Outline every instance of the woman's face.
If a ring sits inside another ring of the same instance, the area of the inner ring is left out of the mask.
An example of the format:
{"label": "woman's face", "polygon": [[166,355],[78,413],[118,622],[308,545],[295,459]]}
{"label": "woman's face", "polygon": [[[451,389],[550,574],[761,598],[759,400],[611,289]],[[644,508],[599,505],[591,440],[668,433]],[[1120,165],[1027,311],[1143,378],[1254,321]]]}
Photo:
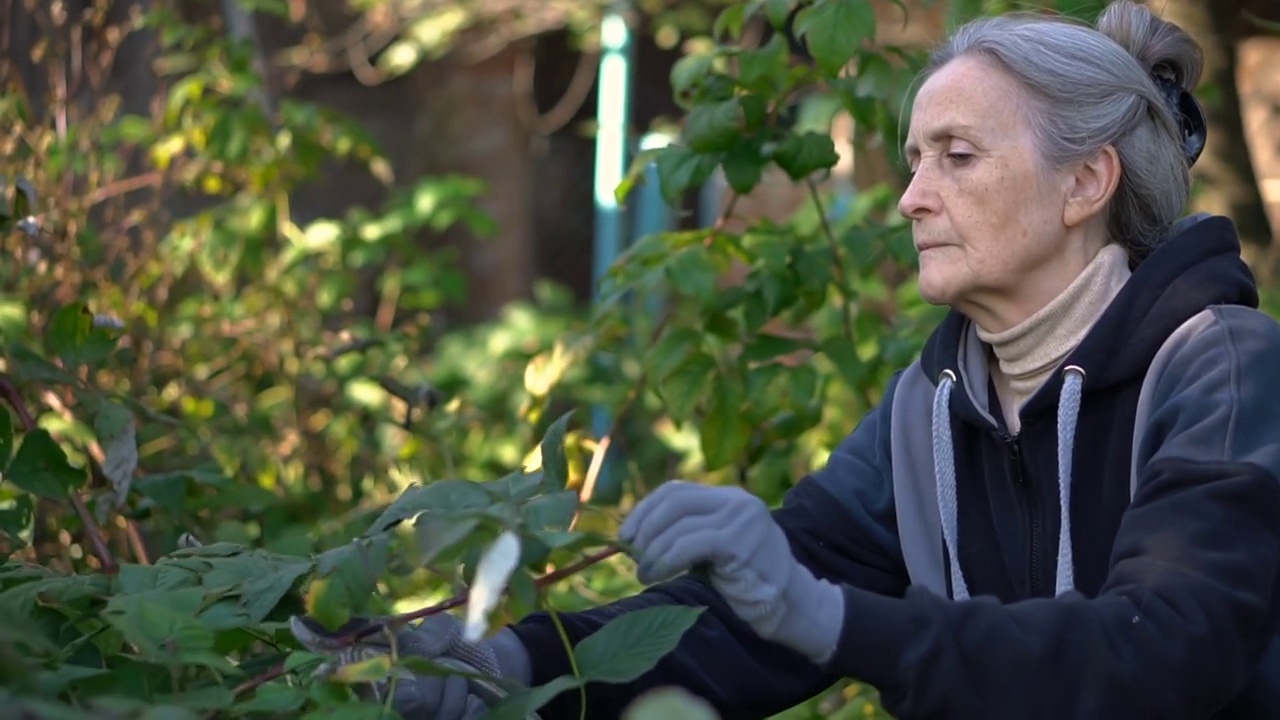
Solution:
{"label": "woman's face", "polygon": [[[1040,159],[1021,90],[1016,81],[985,59],[963,55],[939,69],[920,88],[912,112],[905,151],[914,176],[899,203],[900,212],[910,220],[920,263],[919,287],[926,302],[951,305],[994,333],[1021,322],[1064,289],[1102,245],[1104,237],[1084,238],[1105,231],[1099,223],[1081,222],[1079,172],[1049,172]],[[1093,233],[1083,232],[1089,224],[1096,228]]]}

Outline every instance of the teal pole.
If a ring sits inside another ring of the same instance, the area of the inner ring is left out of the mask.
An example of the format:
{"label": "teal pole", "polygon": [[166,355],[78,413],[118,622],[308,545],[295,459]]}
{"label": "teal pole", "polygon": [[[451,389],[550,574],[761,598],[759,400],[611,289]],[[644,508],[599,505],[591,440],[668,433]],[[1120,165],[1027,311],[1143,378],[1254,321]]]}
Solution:
{"label": "teal pole", "polygon": [[[599,298],[601,280],[623,251],[626,230],[624,213],[615,197],[615,191],[625,177],[629,160],[629,133],[632,62],[632,33],[625,16],[626,3],[620,2],[604,14],[600,29],[601,55],[598,72],[597,95],[597,127],[594,176],[595,225],[593,255],[593,298]],[[605,455],[593,496],[605,502],[616,499],[620,492],[617,452],[611,450]],[[594,436],[601,439],[610,430],[612,419],[607,407],[595,406],[592,413],[592,427]],[[606,358],[596,358],[602,372],[613,372],[612,363]]]}

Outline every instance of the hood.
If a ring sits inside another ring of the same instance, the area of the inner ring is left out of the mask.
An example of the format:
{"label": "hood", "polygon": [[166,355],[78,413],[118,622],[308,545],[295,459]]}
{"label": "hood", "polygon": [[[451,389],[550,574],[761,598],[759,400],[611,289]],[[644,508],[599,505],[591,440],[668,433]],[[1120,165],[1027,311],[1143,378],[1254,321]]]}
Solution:
{"label": "hood", "polygon": [[[1072,464],[1077,420],[1083,395],[1142,377],[1165,340],[1183,323],[1211,305],[1233,304],[1257,308],[1259,299],[1254,277],[1240,256],[1240,245],[1233,223],[1225,217],[1201,215],[1185,219],[1172,228],[1167,239],[1138,266],[1107,309],[1079,345],[1022,408],[1023,423],[1044,412],[1056,412],[1058,484],[1060,524],[1054,593],[1061,595],[1074,590],[1074,570],[1070,523]],[[971,321],[952,310],[928,341],[921,357],[922,368],[935,387],[932,415],[932,444],[938,507],[948,559],[953,599],[968,598],[968,590],[957,556],[957,482],[951,424],[953,416],[991,427],[995,422],[988,409],[987,353]]]}
{"label": "hood", "polygon": [[[1160,346],[1180,325],[1209,306],[1223,304],[1258,307],[1259,297],[1254,276],[1240,255],[1240,243],[1233,222],[1225,217],[1198,213],[1174,224],[1166,240],[1133,270],[1132,275],[1077,348],[1062,362],[1062,367],[1076,366],[1084,370],[1083,392],[1100,390],[1143,376]],[[953,369],[968,392],[956,393],[952,409],[956,415],[983,424],[992,421],[987,405],[987,351],[977,336],[975,324],[953,309],[926,342],[921,358],[922,368],[935,386],[942,371]],[[1051,412],[1061,389],[1062,373],[1054,373],[1023,408],[1024,419]]]}

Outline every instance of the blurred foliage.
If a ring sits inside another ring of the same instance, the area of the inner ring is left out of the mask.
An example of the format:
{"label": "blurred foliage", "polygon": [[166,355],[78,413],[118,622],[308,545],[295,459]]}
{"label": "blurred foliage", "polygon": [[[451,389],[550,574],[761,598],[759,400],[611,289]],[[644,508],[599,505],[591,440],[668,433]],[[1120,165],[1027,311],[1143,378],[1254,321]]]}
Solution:
{"label": "blurred foliage", "polygon": [[[161,6],[135,19],[156,34],[163,92],[146,115],[125,114],[115,96],[31,98],[12,86],[0,99],[0,152],[5,158],[0,216],[0,372],[0,537],[11,560],[0,569],[0,608],[21,621],[0,628],[3,702],[38,717],[377,717],[383,709],[344,688],[388,670],[381,660],[323,681],[309,675],[319,659],[298,647],[285,621],[305,609],[333,627],[355,614],[412,614],[467,587],[476,596],[510,590],[478,616],[502,624],[544,605],[569,613],[638,590],[625,554],[602,553],[634,499],[670,476],[742,484],[773,503],[831,450],[878,400],[889,375],[911,361],[942,312],[918,299],[910,232],[896,212],[896,185],[840,190],[822,182],[837,161],[830,123],[838,112],[854,118],[858,148],[896,150],[921,53],[876,41],[876,16],[862,0],[664,3],[641,4],[655,30],[699,40],[671,72],[672,93],[686,113],[678,143],[640,154],[617,195],[632,198],[649,167],[672,204],[720,172],[736,198],[757,189],[767,173],[780,173],[809,189],[807,204],[784,223],[737,216],[734,198],[716,226],[638,238],[604,280],[605,300],[587,311],[549,283],[489,324],[445,329],[438,310],[468,293],[449,250],[424,250],[423,237],[461,224],[480,236],[497,231],[473,202],[487,190],[468,177],[430,177],[394,184],[386,160],[363,129],[322,107],[286,98],[264,104],[253,44],[189,22]],[[693,616],[675,608],[613,624],[597,643],[578,645],[599,677],[622,678],[643,671],[674,644]],[[360,5],[406,22],[393,41],[419,44],[383,55],[412,64],[454,45],[465,29],[494,22],[480,11],[511,5],[460,5],[404,0]],[[335,208],[333,216],[300,221],[290,213],[291,192],[334,167],[359,167],[393,186],[382,206]],[[883,716],[872,690],[850,681],[778,717],[847,719]],[[657,693],[635,708],[634,717],[707,717],[705,708],[679,693]],[[591,29],[599,4],[545,4],[546,21]],[[120,39],[93,13],[72,20],[107,44],[96,58],[107,65]],[[955,1],[948,9],[953,22],[1012,4]],[[68,55],[65,28],[51,28],[37,61]],[[569,676],[510,704],[531,703],[583,681]],[[289,3],[259,0],[244,5],[288,17]],[[1055,6],[1088,15],[1102,4],[1077,0]],[[826,109],[795,122],[799,104]]]}

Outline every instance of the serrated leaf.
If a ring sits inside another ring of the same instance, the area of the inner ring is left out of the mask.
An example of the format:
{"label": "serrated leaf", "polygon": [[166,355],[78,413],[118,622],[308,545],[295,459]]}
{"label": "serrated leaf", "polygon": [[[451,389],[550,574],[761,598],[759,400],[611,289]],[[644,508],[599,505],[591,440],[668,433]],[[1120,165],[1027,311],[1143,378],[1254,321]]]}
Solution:
{"label": "serrated leaf", "polygon": [[427,509],[446,510],[482,510],[493,502],[494,498],[481,484],[459,479],[449,479],[409,488],[387,508],[371,526],[366,534],[371,535],[382,533],[404,520],[412,518]]}
{"label": "serrated leaf", "polygon": [[569,473],[568,463],[564,446],[567,425],[574,412],[570,411],[559,418],[547,429],[540,446],[541,462],[544,486],[551,489],[562,489],[567,486]]}
{"label": "serrated leaf", "polygon": [[251,712],[268,713],[276,717],[281,717],[298,709],[304,704],[307,698],[307,693],[301,689],[277,682],[260,686],[248,701],[237,704],[233,708],[240,713],[247,713]]}
{"label": "serrated leaf", "polygon": [[670,205],[677,205],[683,192],[700,186],[707,181],[717,166],[717,160],[713,156],[696,153],[688,148],[673,145],[663,149],[656,156],[655,162],[661,191],[664,198]]}
{"label": "serrated leaf", "polygon": [[46,430],[38,428],[25,434],[17,453],[10,465],[5,478],[23,490],[45,498],[65,498],[70,490],[81,487],[86,479],[85,471],[76,469],[71,466],[64,451]]}
{"label": "serrated leaf", "polygon": [[645,365],[650,381],[659,383],[689,358],[693,352],[701,349],[703,341],[703,334],[691,328],[672,325],[667,328],[645,355]]}
{"label": "serrated leaf", "polygon": [[831,169],[838,161],[839,157],[835,150],[833,141],[830,136],[812,132],[807,132],[799,135],[793,134],[789,135],[774,149],[773,160],[794,180],[801,180],[817,170]]}
{"label": "serrated leaf", "polygon": [[721,163],[724,173],[725,180],[734,191],[740,194],[749,194],[761,180],[766,161],[761,155],[756,145],[752,143],[740,143],[731,151],[726,153]]}
{"label": "serrated leaf", "polygon": [[533,687],[528,690],[510,695],[489,709],[484,716],[485,720],[523,720],[562,693],[578,687],[584,682],[574,677],[565,675],[554,679],[543,685]]}
{"label": "serrated leaf", "polygon": [[795,25],[796,35],[804,40],[810,54],[821,68],[829,74],[836,74],[852,59],[865,39],[874,37],[876,29],[875,11],[869,0],[820,0],[796,13]]}
{"label": "serrated leaf", "polygon": [[717,38],[728,35],[727,40],[736,41],[741,38],[742,30],[748,15],[748,6],[746,2],[735,3],[724,9],[719,13],[713,23],[712,34]]}
{"label": "serrated leaf", "polygon": [[695,54],[682,57],[673,64],[669,77],[673,94],[678,101],[690,94],[699,85],[706,80],[707,75],[711,72],[713,64],[713,56],[706,54]]}
{"label": "serrated leaf", "polygon": [[700,442],[706,470],[710,472],[723,468],[742,460],[750,438],[750,430],[745,421],[742,411],[743,398],[740,385],[731,378],[717,374],[713,379],[713,387],[710,393],[706,415],[700,428]]}
{"label": "serrated leaf", "polygon": [[737,56],[738,68],[738,82],[742,87],[766,94],[777,94],[787,83],[788,76],[786,48],[782,34],[775,34],[765,45],[757,49],[742,52]]}
{"label": "serrated leaf", "polygon": [[414,525],[415,541],[423,563],[430,563],[441,554],[451,549],[466,538],[479,526],[480,522],[478,518],[428,510],[418,515]]}
{"label": "serrated leaf", "polygon": [[578,510],[579,500],[577,492],[573,490],[564,490],[535,497],[523,505],[523,519],[529,528],[537,530],[565,530]]}
{"label": "serrated leaf", "polygon": [[667,406],[667,410],[676,421],[686,420],[705,392],[708,378],[716,368],[714,360],[707,352],[698,351],[692,354],[663,380],[659,386],[661,395]]}
{"label": "serrated leaf", "polygon": [[305,597],[306,612],[331,631],[348,621],[353,613],[362,607],[373,591],[378,578],[385,570],[387,559],[387,540],[386,535],[350,543],[325,552],[317,557],[316,572]]}
{"label": "serrated leaf", "polygon": [[637,609],[617,616],[575,646],[575,656],[586,680],[610,683],[624,683],[632,681],[655,666],[659,660],[675,648],[683,635],[697,620],[705,607],[664,605]]}
{"label": "serrated leaf", "polygon": [[714,296],[720,275],[719,270],[706,249],[699,245],[680,249],[667,262],[665,268],[674,289],[682,294],[705,302]]}
{"label": "serrated leaf", "polygon": [[299,561],[298,562],[273,564],[273,570],[247,581],[240,590],[241,594],[240,607],[246,616],[246,624],[260,624],[290,592],[297,581],[313,569],[311,562]]}
{"label": "serrated leaf", "polygon": [[685,125],[684,136],[689,148],[696,153],[714,153],[728,150],[737,142],[742,130],[744,117],[742,108],[737,97],[717,102],[695,105],[688,114]]}

